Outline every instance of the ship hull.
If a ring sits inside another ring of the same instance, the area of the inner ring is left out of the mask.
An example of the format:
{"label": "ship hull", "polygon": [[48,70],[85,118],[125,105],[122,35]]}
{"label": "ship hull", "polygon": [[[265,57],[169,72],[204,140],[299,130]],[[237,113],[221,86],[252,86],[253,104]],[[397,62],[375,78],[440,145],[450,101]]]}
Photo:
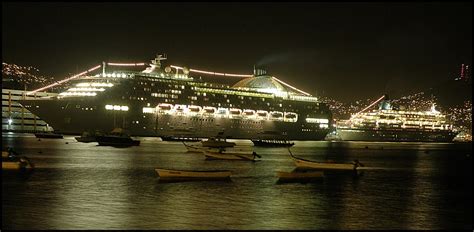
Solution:
{"label": "ship hull", "polygon": [[[92,101],[89,102],[81,101],[74,102],[70,101],[46,100],[25,100],[20,102],[21,104],[30,105],[29,110],[49,124],[56,132],[64,134],[81,134],[85,131],[96,130],[108,132],[117,127],[126,128],[134,136],[190,137],[204,138],[213,137],[221,133],[227,138],[240,139],[254,139],[268,131],[278,132],[290,140],[324,140],[325,136],[329,133],[330,129],[320,129],[309,131],[302,131],[302,122],[264,121],[260,121],[252,119],[240,118],[225,118],[196,116],[192,117],[180,115],[145,114],[130,112],[117,112],[104,110],[99,103]],[[85,110],[85,106],[90,109],[95,106],[94,110]]]}
{"label": "ship hull", "polygon": [[366,130],[358,129],[338,129],[337,132],[341,139],[345,141],[383,141],[406,142],[451,142],[456,135],[456,133],[451,131],[425,131],[415,130],[411,131],[405,130],[376,130],[364,129]]}

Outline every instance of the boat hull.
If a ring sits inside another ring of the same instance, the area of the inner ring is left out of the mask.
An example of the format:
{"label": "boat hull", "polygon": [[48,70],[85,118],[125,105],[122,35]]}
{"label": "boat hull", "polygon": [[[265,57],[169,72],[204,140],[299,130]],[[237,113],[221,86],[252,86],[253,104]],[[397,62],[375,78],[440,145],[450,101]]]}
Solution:
{"label": "boat hull", "polygon": [[306,172],[289,172],[277,171],[277,177],[278,177],[283,180],[294,180],[305,179],[320,178],[324,177],[324,172],[320,171]]}
{"label": "boat hull", "polygon": [[231,177],[232,172],[227,170],[217,171],[189,171],[179,170],[159,169],[155,169],[155,170],[158,174],[160,178],[185,179],[227,179]]}
{"label": "boat hull", "polygon": [[97,141],[96,137],[75,137],[75,139],[79,142],[87,143],[92,142],[97,142]]}
{"label": "boat hull", "polygon": [[203,153],[205,151],[209,151],[207,152],[219,150],[215,148],[204,147],[200,146],[194,146],[186,144],[184,144],[188,152],[199,153]]}
{"label": "boat hull", "polygon": [[2,162],[2,169],[5,170],[28,170],[33,168],[33,166],[32,165],[28,163],[16,162]]}
{"label": "boat hull", "polygon": [[131,138],[125,137],[105,136],[98,136],[97,139],[98,144],[101,146],[118,146],[116,147],[125,146],[139,146],[140,142],[139,140],[132,140]]}
{"label": "boat hull", "polygon": [[9,152],[2,151],[2,170],[25,170],[32,169],[33,165],[30,160],[23,156],[20,157],[15,155],[10,155]]}
{"label": "boat hull", "polygon": [[238,160],[249,161],[253,161],[255,160],[255,156],[253,154],[241,153],[222,153],[214,152],[204,151],[204,155],[209,159],[231,160]]}
{"label": "boat hull", "polygon": [[62,134],[58,134],[42,133],[35,133],[35,137],[40,138],[46,138],[59,139],[63,139],[63,135]]}
{"label": "boat hull", "polygon": [[[120,126],[129,130],[131,135],[138,136],[145,136],[184,137],[189,136],[201,138],[207,138],[212,137],[221,132],[228,138],[239,139],[254,139],[256,135],[269,131],[276,131],[287,136],[291,140],[323,140],[331,128],[314,129],[302,131],[303,122],[263,121],[241,118],[236,119],[224,118],[209,118],[202,116],[165,115],[143,114],[141,105],[135,107],[139,111],[117,112],[108,111],[104,107],[109,101],[99,99],[75,100],[48,100],[38,99],[36,100],[24,100],[18,101],[23,105],[27,106],[30,111],[46,122],[57,131],[63,134],[75,134],[79,135],[86,130],[92,130],[109,131],[116,127]],[[94,110],[81,110],[85,108],[94,107]],[[133,123],[138,121],[141,123]]]}
{"label": "boat hull", "polygon": [[323,170],[344,170],[349,171],[358,169],[357,168],[357,166],[353,164],[335,163],[322,163],[309,161],[298,159],[294,159],[294,160],[296,167],[301,168],[307,168]]}
{"label": "boat hull", "polygon": [[375,130],[365,129],[367,130],[359,129],[338,129],[337,132],[341,139],[345,141],[383,141],[406,142],[452,142],[457,133],[450,131],[423,131],[394,130]]}

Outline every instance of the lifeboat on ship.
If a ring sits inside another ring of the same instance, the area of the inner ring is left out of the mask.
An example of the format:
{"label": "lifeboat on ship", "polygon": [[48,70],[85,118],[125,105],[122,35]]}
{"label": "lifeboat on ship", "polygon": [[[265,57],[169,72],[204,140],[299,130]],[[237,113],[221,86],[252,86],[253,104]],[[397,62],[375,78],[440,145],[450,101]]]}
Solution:
{"label": "lifeboat on ship", "polygon": [[248,118],[254,118],[256,114],[255,110],[247,109],[245,109],[242,114],[244,114],[242,115]]}
{"label": "lifeboat on ship", "polygon": [[170,113],[172,111],[173,107],[173,105],[172,104],[162,103],[160,104],[159,104],[157,108],[158,108],[158,112],[163,113]]}
{"label": "lifeboat on ship", "polygon": [[284,121],[289,122],[296,122],[297,120],[297,114],[292,112],[285,112],[284,117]]}
{"label": "lifeboat on ship", "polygon": [[270,119],[273,120],[283,120],[283,113],[278,111],[273,111],[271,112],[270,113]]}
{"label": "lifeboat on ship", "polygon": [[188,112],[193,115],[195,115],[201,113],[202,109],[202,108],[203,107],[199,106],[192,105],[188,107]]}
{"label": "lifeboat on ship", "polygon": [[229,112],[231,117],[240,117],[242,113],[242,110],[237,108],[231,108]]}
{"label": "lifeboat on ship", "polygon": [[208,116],[212,116],[216,113],[217,109],[215,107],[211,107],[207,106],[208,107],[204,107],[203,110],[203,114]]}

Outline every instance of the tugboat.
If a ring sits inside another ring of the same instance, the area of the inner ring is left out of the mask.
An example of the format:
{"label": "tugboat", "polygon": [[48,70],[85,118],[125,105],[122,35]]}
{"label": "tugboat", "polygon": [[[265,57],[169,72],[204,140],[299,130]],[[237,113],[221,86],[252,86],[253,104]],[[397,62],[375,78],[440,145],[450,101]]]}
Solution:
{"label": "tugboat", "polygon": [[134,140],[121,128],[115,128],[114,130],[107,135],[99,136],[96,137],[99,146],[107,146],[122,147],[135,146],[139,146],[140,142],[139,140]]}

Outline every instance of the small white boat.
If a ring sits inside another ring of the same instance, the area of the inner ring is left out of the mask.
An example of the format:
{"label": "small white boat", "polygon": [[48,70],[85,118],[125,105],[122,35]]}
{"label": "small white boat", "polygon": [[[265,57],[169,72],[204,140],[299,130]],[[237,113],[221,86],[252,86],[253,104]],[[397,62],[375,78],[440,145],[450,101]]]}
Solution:
{"label": "small white boat", "polygon": [[262,157],[255,152],[249,153],[224,152],[220,152],[204,151],[204,156],[205,154],[206,158],[213,159],[232,160],[239,160],[254,161],[255,159],[255,157],[257,157],[261,158]]}
{"label": "small white boat", "polygon": [[294,160],[296,167],[303,168],[308,168],[326,170],[357,170],[358,166],[359,167],[365,166],[359,162],[360,161],[356,160],[355,159],[353,163],[337,163],[321,162],[317,162],[303,159],[293,156],[290,149],[288,149],[293,160]]}
{"label": "small white boat", "polygon": [[216,170],[196,171],[182,170],[164,169],[160,169],[158,168],[154,170],[158,173],[158,174],[160,178],[164,178],[165,179],[169,178],[176,179],[227,179],[231,177],[232,172],[228,170]]}

